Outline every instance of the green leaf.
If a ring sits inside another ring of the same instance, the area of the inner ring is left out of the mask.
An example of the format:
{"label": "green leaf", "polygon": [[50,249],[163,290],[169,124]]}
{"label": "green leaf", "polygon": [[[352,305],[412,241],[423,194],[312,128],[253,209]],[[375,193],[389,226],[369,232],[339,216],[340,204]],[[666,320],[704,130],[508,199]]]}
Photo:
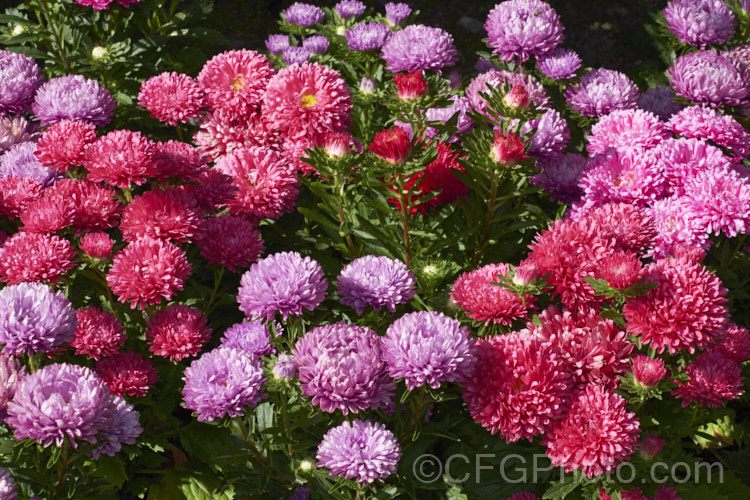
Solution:
{"label": "green leaf", "polygon": [[92,476],[104,478],[105,480],[119,489],[124,485],[128,478],[125,466],[122,460],[118,457],[111,457],[107,455],[103,455],[91,465],[90,469]]}
{"label": "green leaf", "polygon": [[551,482],[552,485],[546,490],[542,498],[544,500],[562,500],[579,486],[583,480],[575,474],[566,474],[562,481],[555,481]]}

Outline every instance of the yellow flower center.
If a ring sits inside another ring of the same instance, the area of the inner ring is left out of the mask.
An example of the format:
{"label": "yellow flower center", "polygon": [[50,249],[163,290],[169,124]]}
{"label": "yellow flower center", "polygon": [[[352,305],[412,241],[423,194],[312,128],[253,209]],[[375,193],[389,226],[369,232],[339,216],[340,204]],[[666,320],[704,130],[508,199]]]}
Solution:
{"label": "yellow flower center", "polygon": [[241,76],[238,76],[231,85],[234,90],[237,91],[244,89],[246,85],[245,79]]}
{"label": "yellow flower center", "polygon": [[309,108],[313,106],[317,103],[317,100],[314,95],[308,94],[303,94],[301,98],[301,105],[305,107]]}

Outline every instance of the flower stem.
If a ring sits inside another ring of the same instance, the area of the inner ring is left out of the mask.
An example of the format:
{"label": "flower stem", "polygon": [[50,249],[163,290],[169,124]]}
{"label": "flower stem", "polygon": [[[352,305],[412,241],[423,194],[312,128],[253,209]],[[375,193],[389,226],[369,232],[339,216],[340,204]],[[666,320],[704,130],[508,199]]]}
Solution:
{"label": "flower stem", "polygon": [[[427,403],[425,386],[422,386],[420,391],[419,398],[414,411],[410,419],[406,429],[402,432],[398,439],[400,443],[407,437],[413,428],[415,423],[419,418],[422,411]],[[396,404],[400,404],[397,400]]]}
{"label": "flower stem", "polygon": [[225,268],[222,266],[218,272],[214,274],[214,287],[211,295],[207,303],[205,310],[205,314],[208,315],[212,312],[214,302],[221,282],[224,274]]}
{"label": "flower stem", "polygon": [[491,223],[494,213],[497,198],[497,194],[499,182],[496,174],[493,170],[491,174],[491,192],[487,214],[485,220],[483,231],[478,247],[476,256],[472,264],[472,269],[476,268],[481,261],[485,244],[487,240]]}
{"label": "flower stem", "polygon": [[[337,203],[339,218],[342,227],[348,225],[342,202],[345,199],[342,185],[339,174],[334,175],[334,189],[337,193]],[[348,232],[344,235],[351,258],[352,259],[356,258],[357,253],[350,235]]]}
{"label": "flower stem", "polygon": [[58,498],[60,493],[61,492],[68,466],[68,445],[67,440],[63,442],[62,457],[62,465],[60,471],[60,477],[54,492],[53,499]]}
{"label": "flower stem", "polygon": [[408,195],[404,188],[403,179],[401,175],[397,173],[396,176],[396,184],[398,189],[400,205],[400,210],[402,218],[402,222],[404,246],[404,261],[407,267],[410,265],[411,257],[411,253],[409,233],[409,223],[410,211]]}
{"label": "flower stem", "polygon": [[49,13],[49,9],[47,0],[41,0],[41,9],[47,24],[47,28],[51,33],[62,62],[67,72],[71,72],[71,67],[67,59],[56,27],[51,20]]}

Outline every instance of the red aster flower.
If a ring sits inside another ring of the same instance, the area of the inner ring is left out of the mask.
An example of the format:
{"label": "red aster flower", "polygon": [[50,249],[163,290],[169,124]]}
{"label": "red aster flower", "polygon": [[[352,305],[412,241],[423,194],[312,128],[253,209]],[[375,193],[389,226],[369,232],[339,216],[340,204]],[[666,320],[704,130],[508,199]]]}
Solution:
{"label": "red aster flower", "polygon": [[207,326],[207,320],[198,309],[182,305],[169,305],[166,309],[157,312],[147,325],[146,339],[150,345],[149,350],[157,355],[166,357],[172,361],[177,361],[199,353],[203,345],[210,337],[213,330]]}
{"label": "red aster flower", "polygon": [[19,216],[23,225],[22,230],[31,232],[44,233],[54,233],[72,225],[74,215],[66,204],[61,203],[53,196],[48,196],[47,193],[50,189],[46,189],[43,193],[41,198],[31,203],[27,209]]}
{"label": "red aster flower", "polygon": [[398,96],[400,100],[405,102],[413,100],[420,97],[427,92],[428,86],[427,82],[425,81],[421,70],[417,70],[412,72],[404,74],[393,74],[393,80],[397,87]]}
{"label": "red aster flower", "polygon": [[236,267],[246,267],[257,259],[264,252],[264,247],[260,232],[254,228],[254,224],[241,218],[227,214],[220,216],[216,216],[203,221],[194,238],[196,244],[201,250],[201,255],[210,262],[219,264],[234,272]]}
{"label": "red aster flower", "polygon": [[159,75],[154,76],[142,83],[138,98],[138,105],[144,108],[150,112],[150,116],[168,125],[175,126],[179,123],[187,123],[189,118],[199,117],[201,109],[204,105],[204,93],[197,81],[188,75],[171,72],[165,72]]}
{"label": "red aster flower", "polygon": [[175,190],[163,191],[159,189],[155,189],[136,196],[133,200],[124,210],[120,226],[124,241],[130,242],[146,236],[158,239],[169,240],[179,243],[190,241],[202,218],[201,211],[190,203],[190,198]]}
{"label": "red aster flower", "polygon": [[225,155],[237,149],[254,146],[261,146],[276,150],[280,150],[283,137],[279,130],[269,123],[268,118],[262,115],[254,115],[248,118],[239,118],[231,116],[228,112],[218,111],[207,114],[200,124],[200,128],[194,135],[194,141],[201,152],[209,159],[215,162]]}
{"label": "red aster flower", "polygon": [[113,248],[113,241],[106,233],[100,232],[94,232],[92,233],[88,233],[82,236],[79,242],[80,249],[89,256],[95,259],[105,259],[111,256]]}
{"label": "red aster flower", "polygon": [[706,406],[712,408],[724,406],[726,400],[735,399],[745,393],[742,389],[744,379],[740,375],[742,370],[742,366],[726,357],[719,351],[708,351],[696,357],[687,367],[686,372],[689,381],[683,383],[675,380],[678,386],[672,393],[675,397],[682,399],[682,407],[686,407],[693,402],[697,402],[699,407]]}
{"label": "red aster flower", "polygon": [[528,92],[523,84],[517,83],[512,88],[503,98],[503,104],[508,107],[514,109],[520,109],[524,110],[527,109],[530,101]]}
{"label": "red aster flower", "polygon": [[494,161],[503,166],[512,166],[529,157],[524,153],[525,145],[522,140],[513,133],[504,134],[502,131],[497,131],[495,136],[493,145],[490,154]]}
{"label": "red aster flower", "polygon": [[147,177],[153,177],[157,172],[157,165],[154,158],[156,150],[155,144],[139,133],[128,130],[115,130],[99,138],[87,148],[83,165],[89,171],[88,180],[93,181],[102,181],[120,188],[126,188],[133,184],[139,185],[145,183]]}
{"label": "red aster flower", "polygon": [[43,184],[35,179],[8,176],[6,177],[0,177],[0,213],[8,216],[12,219],[24,212],[33,201],[41,197],[43,188]]}
{"label": "red aster flower", "polygon": [[402,165],[407,157],[411,154],[411,141],[409,135],[405,129],[396,125],[393,129],[385,129],[377,133],[368,149],[381,159],[392,165]]}
{"label": "red aster flower", "polygon": [[44,191],[44,197],[49,197],[55,200],[58,205],[65,208],[73,216],[72,225],[78,233],[87,231],[108,229],[117,226],[122,210],[122,204],[115,196],[116,192],[112,187],[89,181],[85,179],[62,179]]}
{"label": "red aster flower", "polygon": [[49,126],[42,134],[34,154],[40,163],[47,167],[56,169],[62,172],[66,171],[72,166],[82,166],[85,156],[85,148],[96,140],[96,125],[85,121],[62,120]]}
{"label": "red aster flower", "polygon": [[733,361],[739,363],[750,360],[750,333],[747,328],[731,323],[729,323],[719,342],[710,347],[711,349],[720,352]]}
{"label": "red aster flower", "polygon": [[75,251],[67,240],[54,235],[28,232],[19,232],[7,239],[0,250],[0,280],[12,285],[24,282],[39,282],[43,281],[54,284],[60,281],[61,275],[74,267]]}
{"label": "red aster flower", "polygon": [[157,171],[154,178],[159,181],[163,181],[172,178],[177,178],[183,181],[198,181],[200,177],[200,173],[207,168],[206,160],[198,149],[188,144],[178,141],[170,140],[165,143],[157,142],[156,147],[155,159],[157,166]]}
{"label": "red aster flower", "polygon": [[233,200],[238,190],[233,183],[233,178],[229,175],[224,174],[215,168],[210,168],[200,173],[197,184],[190,184],[179,186],[178,190],[195,199],[199,207],[208,212],[217,212],[226,207],[229,202]]}
{"label": "red aster flower", "polygon": [[75,332],[75,338],[71,344],[75,349],[75,354],[85,354],[96,360],[106,356],[111,356],[118,352],[121,346],[126,340],[123,327],[112,313],[93,307],[76,311],[76,319],[78,323],[78,327]]}
{"label": "red aster flower", "polygon": [[151,361],[132,351],[121,351],[98,361],[94,370],[113,395],[122,397],[128,396],[142,397],[146,395],[151,386],[155,384],[158,379],[158,374]]}
{"label": "red aster flower", "polygon": [[654,387],[662,380],[666,373],[666,369],[662,358],[652,358],[648,356],[639,354],[633,357],[632,361],[633,365],[632,369],[635,382],[646,388]]}
{"label": "red aster flower", "polygon": [[631,252],[625,252],[619,251],[601,259],[599,268],[595,270],[593,277],[597,279],[605,280],[611,288],[622,290],[626,289],[635,284],[643,277],[644,271],[640,260],[637,255]]}
{"label": "red aster flower", "polygon": [[615,239],[615,249],[642,253],[655,242],[656,230],[653,220],[647,211],[626,203],[607,203],[588,212],[584,217],[591,218],[600,227],[601,231]]}

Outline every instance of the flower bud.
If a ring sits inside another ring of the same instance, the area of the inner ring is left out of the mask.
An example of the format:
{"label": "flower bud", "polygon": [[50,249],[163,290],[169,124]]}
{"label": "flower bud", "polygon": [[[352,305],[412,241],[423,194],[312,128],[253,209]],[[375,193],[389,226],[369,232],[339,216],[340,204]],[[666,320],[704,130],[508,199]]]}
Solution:
{"label": "flower bud", "polygon": [[296,371],[296,367],[294,359],[294,356],[284,353],[280,353],[277,362],[273,368],[272,371],[275,377],[280,380],[288,380],[294,378]]}
{"label": "flower bud", "polygon": [[664,445],[664,440],[658,436],[654,435],[649,435],[644,437],[642,442],[640,444],[640,452],[644,458],[650,459],[660,453]]}
{"label": "flower bud", "polygon": [[406,74],[395,74],[393,78],[397,88],[399,99],[403,102],[407,102],[420,97],[426,93],[428,87],[427,83],[424,79],[421,71],[417,70]]}
{"label": "flower bud", "polygon": [[97,59],[101,59],[107,56],[108,52],[107,48],[100,46],[95,46],[92,50],[91,54],[92,58]]}
{"label": "flower bud", "polygon": [[20,24],[16,24],[13,29],[12,32],[12,36],[18,36],[26,32],[26,28],[25,26]]}
{"label": "flower bud", "polygon": [[402,165],[411,152],[411,143],[409,135],[405,129],[396,125],[393,129],[385,129],[377,133],[368,149],[375,154],[381,159],[392,165]]}
{"label": "flower bud", "polygon": [[635,382],[644,387],[653,387],[659,383],[666,373],[666,369],[663,360],[659,358],[655,359],[645,355],[636,355],[633,359],[633,373]]}
{"label": "flower bud", "polygon": [[363,77],[360,84],[360,91],[365,94],[373,94],[375,90],[375,80],[371,78]]}
{"label": "flower bud", "polygon": [[326,152],[331,159],[337,160],[352,152],[352,147],[351,145],[352,139],[351,135],[344,133],[332,132],[325,135],[324,147]]}
{"label": "flower bud", "polygon": [[494,143],[491,152],[491,156],[498,164],[506,166],[511,166],[516,164],[522,160],[528,158],[524,153],[524,143],[514,133],[510,133],[506,136],[502,131],[498,131],[495,136]]}
{"label": "flower bud", "polygon": [[83,235],[79,243],[81,250],[93,259],[102,260],[111,256],[113,248],[113,241],[105,232],[94,232]]}
{"label": "flower bud", "polygon": [[512,109],[517,109],[524,110],[528,108],[529,102],[529,96],[523,84],[517,84],[503,97],[503,104]]}

